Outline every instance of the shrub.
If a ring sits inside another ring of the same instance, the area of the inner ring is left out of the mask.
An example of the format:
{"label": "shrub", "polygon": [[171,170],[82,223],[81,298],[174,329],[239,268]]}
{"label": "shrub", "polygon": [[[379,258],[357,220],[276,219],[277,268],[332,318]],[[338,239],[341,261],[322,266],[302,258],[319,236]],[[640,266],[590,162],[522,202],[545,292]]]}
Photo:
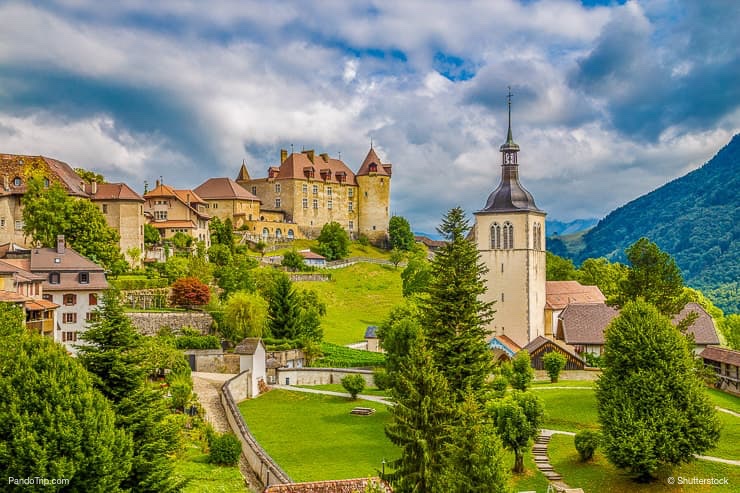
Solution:
{"label": "shrub", "polygon": [[220,349],[221,347],[219,339],[215,336],[209,335],[205,336],[201,335],[194,336],[189,335],[185,336],[181,336],[174,339],[176,349],[191,349],[195,350],[200,349]]}
{"label": "shrub", "polygon": [[579,454],[582,461],[588,461],[593,457],[594,453],[598,446],[600,439],[600,434],[597,432],[589,430],[582,430],[575,434],[574,441],[575,447]]}
{"label": "shrub", "polygon": [[210,452],[209,457],[209,462],[222,465],[235,465],[239,460],[242,450],[241,443],[237,437],[232,433],[217,434],[215,432],[209,439]]}
{"label": "shrub", "polygon": [[304,258],[300,254],[296,249],[292,249],[284,254],[281,263],[281,265],[293,271],[303,271],[307,269]]}
{"label": "shrub", "polygon": [[590,352],[586,352],[581,355],[584,359],[587,365],[587,366],[597,368],[601,366],[601,356]]}
{"label": "shrub", "polygon": [[207,285],[196,278],[192,277],[185,277],[173,282],[170,300],[172,305],[184,307],[199,306],[208,304],[210,297],[210,291]]}
{"label": "shrub", "polygon": [[192,381],[189,374],[177,373],[170,373],[167,378],[171,397],[170,406],[172,409],[179,410],[184,410],[188,403],[189,402],[192,390]]}
{"label": "shrub", "polygon": [[374,370],[373,374],[374,382],[376,387],[381,390],[385,390],[390,388],[392,383],[392,379],[386,370],[382,368]]}
{"label": "shrub", "polygon": [[352,399],[356,399],[358,394],[359,394],[364,390],[365,386],[365,380],[363,376],[358,374],[348,375],[341,379],[341,383],[345,390],[351,395]]}
{"label": "shrub", "polygon": [[534,377],[534,370],[531,365],[531,361],[530,356],[527,350],[523,350],[518,352],[512,361],[511,372],[509,379],[512,388],[523,391],[525,391],[530,387]]}
{"label": "shrub", "polygon": [[501,374],[494,377],[491,383],[491,386],[495,394],[499,397],[503,397],[505,393],[508,386],[508,379],[503,375]]}
{"label": "shrub", "polygon": [[552,384],[553,383],[557,382],[560,372],[565,368],[567,361],[566,357],[560,353],[552,351],[543,356],[543,365],[549,376]]}

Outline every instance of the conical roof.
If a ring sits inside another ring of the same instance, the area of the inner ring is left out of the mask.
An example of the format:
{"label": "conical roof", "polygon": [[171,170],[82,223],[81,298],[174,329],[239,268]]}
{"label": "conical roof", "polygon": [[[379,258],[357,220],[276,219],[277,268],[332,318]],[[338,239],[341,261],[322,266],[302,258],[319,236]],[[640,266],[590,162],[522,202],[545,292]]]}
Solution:
{"label": "conical roof", "polygon": [[388,176],[389,174],[383,166],[388,166],[388,164],[384,164],[377,155],[372,147],[371,147],[366,157],[361,166],[355,176],[369,175],[370,169],[371,164],[376,164],[376,168],[373,172],[379,175],[383,175]]}

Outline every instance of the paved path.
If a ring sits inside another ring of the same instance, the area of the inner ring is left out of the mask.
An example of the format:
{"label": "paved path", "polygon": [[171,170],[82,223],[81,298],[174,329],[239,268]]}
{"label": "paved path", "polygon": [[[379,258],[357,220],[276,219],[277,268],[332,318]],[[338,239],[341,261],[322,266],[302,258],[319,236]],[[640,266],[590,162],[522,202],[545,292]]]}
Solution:
{"label": "paved path", "polygon": [[[300,387],[285,385],[271,385],[271,388],[283,390],[309,393],[322,394],[342,397],[351,398],[351,394],[347,393]],[[385,398],[379,396],[358,394],[357,399],[359,399],[376,402],[389,406],[393,406],[393,403]]]}
{"label": "paved path", "polygon": [[[212,425],[215,431],[220,432],[233,432],[227,419],[225,411],[221,403],[219,391],[224,382],[234,376],[230,374],[223,374],[196,372],[192,372],[193,390],[205,412],[204,419]],[[239,467],[241,472],[249,484],[250,491],[254,492],[258,492],[262,491],[262,487],[243,454],[240,456]]]}
{"label": "paved path", "polygon": [[715,406],[715,409],[721,412],[729,414],[735,417],[740,417],[740,413],[724,408],[717,406]]}

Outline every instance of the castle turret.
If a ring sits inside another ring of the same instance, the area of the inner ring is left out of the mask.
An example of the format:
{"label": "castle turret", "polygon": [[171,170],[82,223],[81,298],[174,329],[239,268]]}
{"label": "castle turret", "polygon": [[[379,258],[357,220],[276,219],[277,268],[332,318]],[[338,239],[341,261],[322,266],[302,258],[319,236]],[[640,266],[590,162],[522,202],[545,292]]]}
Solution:
{"label": "castle turret", "polygon": [[357,200],[358,212],[358,222],[357,229],[358,233],[365,236],[374,244],[385,244],[387,240],[389,219],[390,187],[392,165],[388,163],[382,163],[372,146],[356,175],[359,196]]}
{"label": "castle turret", "polygon": [[533,196],[519,183],[518,153],[520,149],[513,139],[511,124],[511,92],[508,96],[509,122],[506,142],[499,148],[502,155],[500,184],[490,195],[483,209],[475,213],[475,226],[477,247],[481,255],[481,259],[490,271],[486,275],[487,291],[484,296],[485,300],[495,302],[496,315],[487,329],[494,335],[505,335],[522,347],[538,336],[544,334],[544,314],[546,291],[545,213],[536,206]]}

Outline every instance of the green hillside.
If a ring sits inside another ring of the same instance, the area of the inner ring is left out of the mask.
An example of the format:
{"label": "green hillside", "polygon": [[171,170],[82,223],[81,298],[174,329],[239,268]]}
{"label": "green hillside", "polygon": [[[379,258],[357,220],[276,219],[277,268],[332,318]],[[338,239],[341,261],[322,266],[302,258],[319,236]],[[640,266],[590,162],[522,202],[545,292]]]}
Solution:
{"label": "green hillside", "polygon": [[625,261],[624,249],[641,237],[647,237],[675,259],[688,285],[700,289],[717,305],[728,313],[740,313],[740,193],[740,133],[702,167],[655,190],[610,213],[583,236],[583,248],[578,252],[569,249],[567,255],[578,263],[587,258],[606,257],[611,260]]}

